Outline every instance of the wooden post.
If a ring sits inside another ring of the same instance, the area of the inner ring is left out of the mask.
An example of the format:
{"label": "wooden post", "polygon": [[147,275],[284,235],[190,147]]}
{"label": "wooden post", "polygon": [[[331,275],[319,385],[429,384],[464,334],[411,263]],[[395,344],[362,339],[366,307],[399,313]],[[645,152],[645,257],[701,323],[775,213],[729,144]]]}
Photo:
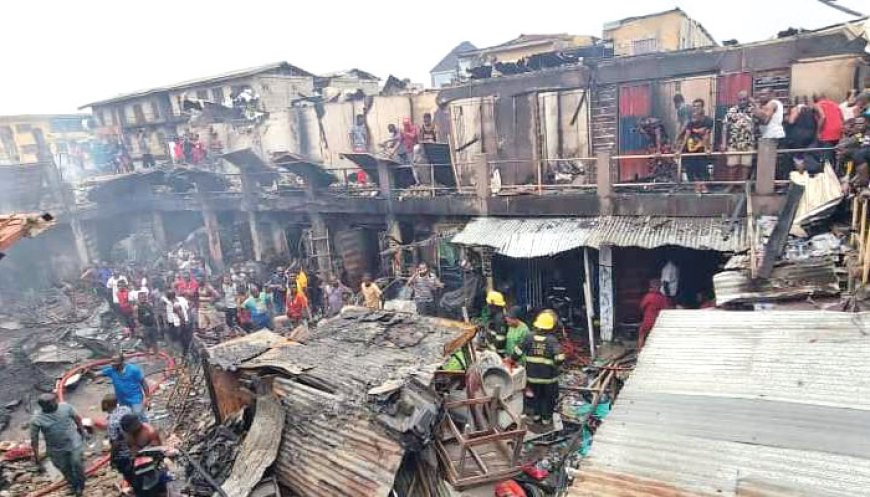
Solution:
{"label": "wooden post", "polygon": [[479,200],[486,201],[491,195],[491,177],[489,169],[489,154],[479,154],[474,165],[474,171],[475,191]]}
{"label": "wooden post", "polygon": [[598,314],[599,318],[601,340],[609,342],[613,340],[614,330],[614,298],[613,275],[613,261],[612,246],[606,245],[599,246],[599,269],[598,273],[599,283],[599,310]]}
{"label": "wooden post", "polygon": [[613,215],[613,206],[612,202],[613,190],[611,170],[611,154],[609,150],[601,150],[596,155],[596,166],[597,194],[600,206],[599,211],[601,215]]}
{"label": "wooden post", "polygon": [[858,246],[860,250],[858,262],[862,264],[864,257],[864,253],[863,248],[867,241],[866,230],[868,203],[867,201],[862,202],[860,222],[860,228],[858,234]]}
{"label": "wooden post", "polygon": [[593,317],[594,307],[592,298],[590,276],[591,278],[591,268],[589,258],[589,248],[585,246],[583,251],[584,257],[584,269],[585,273],[583,289],[586,309],[589,342],[590,350],[590,357],[592,361],[596,358],[595,336],[593,322]]}
{"label": "wooden post", "polygon": [[757,161],[756,184],[756,193],[759,195],[770,195],[774,193],[774,185],[776,169],[777,155],[777,140],[763,139],[759,139]]}

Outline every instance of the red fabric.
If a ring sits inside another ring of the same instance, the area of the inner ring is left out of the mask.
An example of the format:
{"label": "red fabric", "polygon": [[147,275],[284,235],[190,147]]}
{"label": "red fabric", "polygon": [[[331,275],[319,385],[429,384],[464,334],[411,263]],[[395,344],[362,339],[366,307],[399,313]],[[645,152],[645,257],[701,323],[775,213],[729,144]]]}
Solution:
{"label": "red fabric", "polygon": [[302,293],[297,292],[295,297],[292,300],[288,298],[287,309],[287,317],[291,319],[301,319],[306,312],[308,307],[308,298]]}
{"label": "red fabric", "polygon": [[818,101],[817,104],[825,118],[824,124],[819,133],[819,140],[827,142],[840,141],[843,130],[843,118],[839,106],[834,102],[828,99]]}
{"label": "red fabric", "polygon": [[129,300],[129,290],[125,288],[121,288],[117,290],[118,300],[118,306],[120,311],[125,314],[132,313],[132,308],[131,304]]}
{"label": "red fabric", "polygon": [[515,480],[508,480],[503,482],[498,483],[495,488],[495,497],[526,497],[526,494],[520,485]]}
{"label": "red fabric", "polygon": [[14,461],[31,458],[33,457],[33,452],[30,446],[21,444],[11,449],[4,454],[3,459],[7,461]]}
{"label": "red fabric", "polygon": [[658,291],[650,291],[641,299],[640,307],[643,317],[639,332],[640,337],[645,337],[653,327],[660,312],[671,307],[671,303],[668,298]]}
{"label": "red fabric", "polygon": [[405,149],[406,153],[411,154],[415,145],[418,143],[418,137],[419,133],[418,128],[407,119],[403,120],[403,128],[401,132],[401,139]]}
{"label": "red fabric", "polygon": [[183,296],[189,300],[192,300],[196,295],[199,289],[198,283],[192,278],[188,281],[186,281],[182,278],[178,278],[175,283],[176,292],[180,295]]}

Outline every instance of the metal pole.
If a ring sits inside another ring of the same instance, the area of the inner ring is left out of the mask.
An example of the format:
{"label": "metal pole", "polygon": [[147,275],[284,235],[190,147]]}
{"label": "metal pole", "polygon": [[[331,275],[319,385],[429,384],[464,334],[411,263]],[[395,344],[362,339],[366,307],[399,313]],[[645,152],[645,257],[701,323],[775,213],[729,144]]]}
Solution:
{"label": "metal pole", "polygon": [[590,279],[591,271],[589,259],[589,248],[585,246],[583,250],[584,258],[584,267],[585,273],[583,289],[584,289],[584,298],[586,305],[586,310],[588,331],[590,350],[590,356],[593,361],[596,356],[596,352],[594,335],[593,316],[594,309],[591,292],[591,286]]}
{"label": "metal pole", "polygon": [[179,447],[175,449],[184,456],[195,470],[199,473],[208,484],[213,487],[218,494],[222,497],[229,497],[227,493],[222,489],[221,485],[216,482],[212,476],[208,474],[202,466],[197,462],[194,459],[189,453]]}

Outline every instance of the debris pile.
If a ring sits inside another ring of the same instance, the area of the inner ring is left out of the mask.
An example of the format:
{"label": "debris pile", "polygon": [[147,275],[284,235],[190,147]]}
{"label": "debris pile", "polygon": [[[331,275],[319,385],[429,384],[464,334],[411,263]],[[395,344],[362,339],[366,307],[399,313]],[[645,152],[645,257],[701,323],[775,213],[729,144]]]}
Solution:
{"label": "debris pile", "polygon": [[[218,483],[223,483],[229,476],[238,453],[240,444],[246,428],[244,409],[235,415],[228,418],[223,424],[213,426],[203,433],[191,433],[192,437],[187,442],[189,447],[186,451],[189,456]],[[188,461],[185,470],[188,480],[187,493],[194,496],[211,497],[214,493],[214,489],[192,462]]]}

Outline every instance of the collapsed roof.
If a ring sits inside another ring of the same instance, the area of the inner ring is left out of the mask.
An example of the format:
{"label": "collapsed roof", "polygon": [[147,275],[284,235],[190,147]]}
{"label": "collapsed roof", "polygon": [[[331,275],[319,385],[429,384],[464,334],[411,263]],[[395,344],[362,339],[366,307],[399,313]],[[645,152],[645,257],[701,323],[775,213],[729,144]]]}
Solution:
{"label": "collapsed roof", "polygon": [[[475,326],[436,318],[350,307],[334,318],[320,323],[303,342],[291,342],[266,330],[212,347],[207,352],[209,364],[225,370],[234,369],[264,378],[274,375],[272,391],[283,403],[287,416],[275,469],[280,482],[298,494],[308,496],[386,497],[391,491],[395,477],[406,451],[416,449],[429,438],[438,410],[438,401],[428,389],[436,371],[451,353],[471,340],[475,333]],[[215,395],[219,397],[230,390],[217,389]]]}

